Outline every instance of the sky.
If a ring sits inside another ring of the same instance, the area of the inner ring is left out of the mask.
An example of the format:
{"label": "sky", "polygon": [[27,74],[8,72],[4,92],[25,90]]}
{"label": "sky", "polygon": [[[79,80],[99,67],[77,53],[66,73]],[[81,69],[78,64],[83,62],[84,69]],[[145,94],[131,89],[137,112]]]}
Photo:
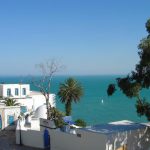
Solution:
{"label": "sky", "polygon": [[50,59],[55,59],[65,66],[65,69],[58,74],[73,75],[97,75],[126,74],[133,70],[136,64],[139,60],[137,47],[141,39],[147,35],[145,24],[148,18],[150,18],[150,0],[72,0],[0,0],[0,75],[20,75],[37,74],[39,73],[35,67],[35,65]]}

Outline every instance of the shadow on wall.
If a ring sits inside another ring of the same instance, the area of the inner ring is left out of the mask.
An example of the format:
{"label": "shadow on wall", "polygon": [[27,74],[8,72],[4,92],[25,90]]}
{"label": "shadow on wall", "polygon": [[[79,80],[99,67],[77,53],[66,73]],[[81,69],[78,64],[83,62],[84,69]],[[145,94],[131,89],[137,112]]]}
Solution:
{"label": "shadow on wall", "polygon": [[[21,125],[20,125],[18,120],[10,123],[11,124],[1,130],[0,133],[1,138],[5,138],[6,142],[6,143],[10,143],[10,144],[15,146],[20,145],[29,146],[27,147],[32,147],[40,149],[45,149],[45,147],[51,149],[49,148],[50,140],[49,132],[46,131],[45,134],[45,138],[44,136],[44,132],[42,131],[35,130],[31,130],[30,125],[29,125],[24,128],[23,129],[23,125],[21,129]],[[1,141],[0,144],[1,146]]]}
{"label": "shadow on wall", "polygon": [[[43,149],[47,148],[50,149],[50,135],[48,130],[43,131],[33,130],[30,128],[25,127],[24,129],[21,125],[19,128],[19,124],[18,123],[16,131],[16,144],[23,145],[27,146],[32,147]],[[21,129],[20,127],[21,127],[22,127]]]}
{"label": "shadow on wall", "polygon": [[2,130],[1,132],[0,130],[0,149],[3,150],[39,150],[42,148],[35,148],[23,145],[20,145],[16,144],[16,135],[14,130],[8,130],[10,131],[6,130]]}
{"label": "shadow on wall", "polygon": [[9,125],[6,126],[8,127],[4,127],[2,126],[3,124],[1,120],[0,121],[0,130],[11,130],[15,131],[16,129],[17,124],[17,120],[15,121],[11,121]]}
{"label": "shadow on wall", "polygon": [[38,148],[44,149],[44,142],[43,133],[39,132],[41,131],[29,130],[26,131],[22,130],[16,130],[16,144],[24,145],[26,146]]}

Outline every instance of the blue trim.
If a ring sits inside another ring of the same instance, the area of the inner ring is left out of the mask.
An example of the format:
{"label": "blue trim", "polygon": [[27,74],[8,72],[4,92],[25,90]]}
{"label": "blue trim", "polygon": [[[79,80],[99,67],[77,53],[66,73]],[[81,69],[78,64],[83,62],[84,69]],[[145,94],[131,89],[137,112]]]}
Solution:
{"label": "blue trim", "polygon": [[47,129],[45,129],[44,132],[44,146],[45,148],[49,148],[50,146],[50,137],[49,133]]}
{"label": "blue trim", "polygon": [[21,106],[20,109],[21,109],[21,113],[23,113],[27,112],[27,107],[25,106]]}
{"label": "blue trim", "polygon": [[14,116],[8,116],[8,121],[9,125],[14,125]]}

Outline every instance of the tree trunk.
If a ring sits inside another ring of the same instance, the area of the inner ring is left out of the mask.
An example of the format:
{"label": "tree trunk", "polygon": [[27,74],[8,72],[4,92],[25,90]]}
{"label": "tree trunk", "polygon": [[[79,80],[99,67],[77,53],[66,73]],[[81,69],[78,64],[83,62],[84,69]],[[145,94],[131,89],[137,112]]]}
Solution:
{"label": "tree trunk", "polygon": [[46,103],[47,113],[47,119],[50,120],[51,119],[51,115],[50,110],[51,112],[50,108],[51,110],[51,106],[49,102],[49,95],[46,99]]}
{"label": "tree trunk", "polygon": [[48,103],[48,99],[46,99],[46,103],[47,115],[47,119],[49,119],[49,108]]}
{"label": "tree trunk", "polygon": [[71,102],[68,102],[65,104],[66,116],[70,116],[71,114]]}

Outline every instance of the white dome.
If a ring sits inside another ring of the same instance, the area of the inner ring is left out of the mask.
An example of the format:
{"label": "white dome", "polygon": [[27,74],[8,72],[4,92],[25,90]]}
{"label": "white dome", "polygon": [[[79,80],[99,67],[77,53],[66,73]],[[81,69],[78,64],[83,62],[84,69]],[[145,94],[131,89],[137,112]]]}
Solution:
{"label": "white dome", "polygon": [[47,119],[47,111],[45,103],[44,105],[39,106],[36,110],[34,116],[37,118],[42,118]]}

